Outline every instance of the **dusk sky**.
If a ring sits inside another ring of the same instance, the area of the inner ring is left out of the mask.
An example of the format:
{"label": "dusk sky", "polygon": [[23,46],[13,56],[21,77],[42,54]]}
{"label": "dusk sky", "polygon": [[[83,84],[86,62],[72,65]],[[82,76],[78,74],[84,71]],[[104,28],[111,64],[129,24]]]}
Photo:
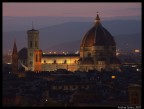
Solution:
{"label": "dusk sky", "polygon": [[97,11],[104,17],[122,16],[141,16],[141,2],[129,2],[121,3],[123,2],[118,3],[114,2],[115,3],[110,2],[112,3],[105,2],[107,3],[101,3],[97,2],[89,3],[52,3],[44,2],[46,3],[25,3],[27,2],[21,3],[14,3],[10,2],[12,3],[3,3],[3,16],[60,16],[77,17],[91,17],[95,16]]}
{"label": "dusk sky", "polygon": [[[87,2],[79,3],[70,3],[66,2],[64,3],[56,2],[58,3],[42,2],[33,2],[35,3],[29,2],[22,2],[24,3],[16,2],[5,2],[2,4],[3,18],[3,47],[5,51],[3,52],[7,52],[13,45],[13,41],[14,39],[19,40],[17,43],[19,49],[27,45],[26,38],[26,31],[32,27],[32,21],[34,22],[34,26],[37,30],[38,29],[44,28],[49,26],[48,32],[50,30],[50,26],[61,24],[67,22],[91,22],[93,23],[97,13],[98,12],[101,19],[101,21],[108,20],[123,20],[127,18],[129,22],[129,20],[140,20],[141,22],[142,8],[142,3],[140,2],[117,2],[119,3],[113,2],[107,2],[103,3],[101,2],[85,3]],[[47,47],[58,44],[58,43],[62,43],[65,42],[61,40],[61,42],[58,40],[57,42],[56,40],[52,41],[53,37],[52,38],[53,34],[49,34],[54,31],[50,31],[52,32],[46,34],[40,33],[41,39],[40,45],[46,47]],[[42,37],[47,37],[49,42],[46,41],[44,44],[44,40],[42,40]],[[65,34],[61,32],[61,39],[63,38]],[[78,35],[79,39],[75,34],[75,38],[76,36],[78,41],[82,35]],[[73,36],[67,39],[74,40],[75,40]],[[7,33],[10,32],[13,31],[13,33]],[[48,37],[45,36],[48,34]],[[59,38],[59,34],[58,37],[56,38]],[[56,34],[55,37],[57,36]],[[48,43],[49,45],[46,44]]]}

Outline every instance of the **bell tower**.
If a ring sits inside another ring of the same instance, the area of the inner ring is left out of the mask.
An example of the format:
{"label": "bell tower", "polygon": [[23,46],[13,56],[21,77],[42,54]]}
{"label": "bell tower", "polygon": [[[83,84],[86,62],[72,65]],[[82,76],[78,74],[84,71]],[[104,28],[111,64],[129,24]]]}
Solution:
{"label": "bell tower", "polygon": [[39,49],[39,31],[34,29],[33,26],[33,22],[32,24],[32,29],[27,31],[28,38],[27,36],[28,40],[28,66],[29,70],[34,71],[34,51]]}

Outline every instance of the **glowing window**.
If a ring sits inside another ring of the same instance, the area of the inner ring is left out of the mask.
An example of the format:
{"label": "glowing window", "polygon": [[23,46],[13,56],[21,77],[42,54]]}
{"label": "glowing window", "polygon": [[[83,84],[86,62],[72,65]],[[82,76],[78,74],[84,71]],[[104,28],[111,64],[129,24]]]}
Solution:
{"label": "glowing window", "polygon": [[115,76],[111,76],[112,79],[115,79],[117,77]]}

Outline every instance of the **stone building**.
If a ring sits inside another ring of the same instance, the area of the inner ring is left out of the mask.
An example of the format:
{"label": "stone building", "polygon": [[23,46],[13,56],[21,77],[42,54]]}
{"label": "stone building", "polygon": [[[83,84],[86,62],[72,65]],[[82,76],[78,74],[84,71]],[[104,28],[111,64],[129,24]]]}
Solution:
{"label": "stone building", "polygon": [[112,35],[102,26],[99,15],[97,13],[94,24],[83,37],[80,46],[80,54],[43,54],[41,50],[39,48],[39,31],[34,29],[30,30],[27,31],[28,37],[28,69],[34,71],[54,71],[58,69],[65,69],[71,71],[77,71],[77,70],[81,71],[98,70],[98,71],[105,70],[119,70],[120,61],[117,59],[116,54],[116,44],[114,39]]}
{"label": "stone building", "polygon": [[102,25],[100,21],[100,18],[98,14],[97,14],[94,25],[84,36],[81,43],[80,48],[80,67],[79,69],[83,71],[94,70],[96,70],[101,71],[102,69],[109,70],[114,69],[118,69],[120,63],[116,56],[116,45],[115,41],[113,37]]}

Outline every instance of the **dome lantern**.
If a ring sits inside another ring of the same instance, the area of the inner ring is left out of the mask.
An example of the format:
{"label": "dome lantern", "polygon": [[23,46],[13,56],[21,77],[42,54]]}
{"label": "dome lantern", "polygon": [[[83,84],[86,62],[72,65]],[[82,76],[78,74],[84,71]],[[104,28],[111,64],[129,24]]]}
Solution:
{"label": "dome lantern", "polygon": [[97,15],[94,22],[96,23],[94,24],[100,23],[100,18],[98,14],[98,13],[97,11]]}

